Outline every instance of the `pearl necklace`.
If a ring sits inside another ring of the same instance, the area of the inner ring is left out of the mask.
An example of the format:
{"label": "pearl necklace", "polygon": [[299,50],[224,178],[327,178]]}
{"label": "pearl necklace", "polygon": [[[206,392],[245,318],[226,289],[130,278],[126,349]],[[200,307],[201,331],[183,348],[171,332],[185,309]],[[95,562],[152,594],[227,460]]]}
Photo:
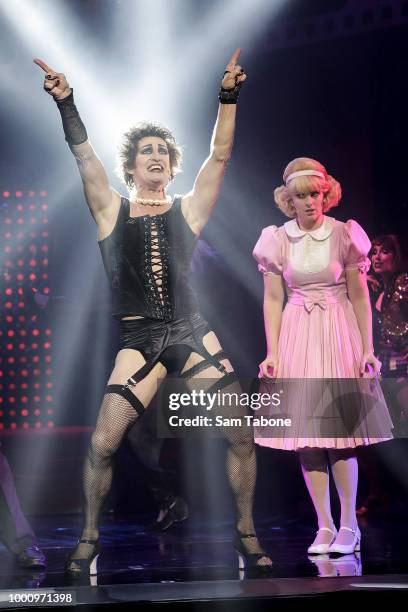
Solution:
{"label": "pearl necklace", "polygon": [[164,199],[153,199],[135,198],[134,202],[143,206],[160,206],[162,205],[171,203],[171,198],[172,197],[168,196]]}

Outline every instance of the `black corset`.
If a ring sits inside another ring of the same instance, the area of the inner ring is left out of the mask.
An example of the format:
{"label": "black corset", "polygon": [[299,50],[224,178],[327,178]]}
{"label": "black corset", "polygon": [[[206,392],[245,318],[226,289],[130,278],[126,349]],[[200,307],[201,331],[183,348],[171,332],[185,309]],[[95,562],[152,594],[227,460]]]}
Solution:
{"label": "black corset", "polygon": [[120,209],[116,225],[112,233],[99,243],[106,272],[112,289],[113,315],[118,318],[137,315],[159,320],[169,321],[180,316],[198,311],[198,306],[193,292],[188,282],[191,258],[197,239],[185,220],[181,210],[181,197],[174,199],[172,207],[166,212],[155,216],[129,217],[130,204],[128,199],[122,198]]}

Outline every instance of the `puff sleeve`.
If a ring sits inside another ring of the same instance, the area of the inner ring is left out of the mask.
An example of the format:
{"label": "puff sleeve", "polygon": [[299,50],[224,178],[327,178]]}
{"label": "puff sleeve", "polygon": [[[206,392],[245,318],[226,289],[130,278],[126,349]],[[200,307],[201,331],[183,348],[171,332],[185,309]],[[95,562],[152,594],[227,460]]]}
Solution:
{"label": "puff sleeve", "polygon": [[371,247],[371,243],[364,229],[354,220],[349,220],[344,224],[343,243],[343,261],[345,269],[358,269],[362,272],[366,272],[369,270],[371,263],[368,257],[369,252]]}
{"label": "puff sleeve", "polygon": [[279,233],[279,228],[276,226],[269,226],[263,229],[260,237],[257,242],[253,251],[253,256],[258,263],[258,271],[264,274],[282,274],[282,250],[281,239]]}

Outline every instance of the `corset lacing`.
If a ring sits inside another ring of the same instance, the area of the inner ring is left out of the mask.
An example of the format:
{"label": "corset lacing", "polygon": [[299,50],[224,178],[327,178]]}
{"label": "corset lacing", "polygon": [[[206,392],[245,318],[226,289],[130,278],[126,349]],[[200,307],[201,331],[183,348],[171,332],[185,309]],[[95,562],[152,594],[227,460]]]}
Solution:
{"label": "corset lacing", "polygon": [[154,312],[155,316],[167,320],[171,320],[171,305],[169,300],[168,291],[169,249],[167,239],[164,230],[165,219],[159,215],[145,217],[144,231],[145,247],[144,255],[145,263],[145,277],[146,298]]}

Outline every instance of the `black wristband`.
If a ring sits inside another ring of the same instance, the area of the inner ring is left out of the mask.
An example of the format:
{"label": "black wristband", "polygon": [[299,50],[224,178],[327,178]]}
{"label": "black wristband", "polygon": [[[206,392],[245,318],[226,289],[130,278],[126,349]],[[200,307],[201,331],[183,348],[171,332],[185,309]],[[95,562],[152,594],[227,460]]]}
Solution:
{"label": "black wristband", "polygon": [[79,145],[86,141],[88,137],[86,129],[80,117],[74,102],[73,91],[72,89],[70,95],[61,100],[56,100],[57,105],[61,115],[65,138],[69,145]]}
{"label": "black wristband", "polygon": [[221,86],[218,97],[221,104],[236,104],[240,93],[241,84],[237,84],[233,89],[225,89]]}

